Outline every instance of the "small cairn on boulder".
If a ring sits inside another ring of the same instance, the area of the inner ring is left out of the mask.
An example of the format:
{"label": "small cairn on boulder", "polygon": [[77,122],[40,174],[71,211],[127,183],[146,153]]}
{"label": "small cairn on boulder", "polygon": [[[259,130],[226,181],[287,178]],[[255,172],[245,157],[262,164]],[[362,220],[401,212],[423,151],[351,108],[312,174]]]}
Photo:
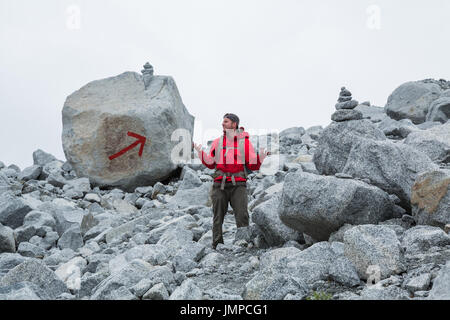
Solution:
{"label": "small cairn on boulder", "polygon": [[346,121],[351,120],[359,120],[363,118],[363,116],[361,112],[357,110],[353,110],[358,106],[358,101],[352,99],[352,93],[344,87],[342,87],[339,95],[338,102],[335,106],[337,111],[332,114],[331,120],[338,122]]}
{"label": "small cairn on boulder", "polygon": [[153,76],[154,72],[153,66],[148,62],[145,62],[147,63],[143,66],[144,68],[141,72],[143,76],[144,85],[145,87],[145,91],[149,86],[150,82]]}

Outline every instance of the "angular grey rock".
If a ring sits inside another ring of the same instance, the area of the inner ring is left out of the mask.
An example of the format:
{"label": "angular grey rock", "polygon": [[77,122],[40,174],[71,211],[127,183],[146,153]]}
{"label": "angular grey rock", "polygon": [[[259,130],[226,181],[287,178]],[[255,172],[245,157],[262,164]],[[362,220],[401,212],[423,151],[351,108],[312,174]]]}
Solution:
{"label": "angular grey rock", "polygon": [[100,196],[94,193],[89,193],[85,195],[84,200],[91,202],[101,203],[101,199]]}
{"label": "angular grey rock", "polygon": [[396,88],[388,98],[385,108],[386,113],[393,119],[398,120],[407,118],[412,120],[416,125],[425,121],[431,103],[439,97],[442,91],[438,85],[431,83],[425,83],[421,81],[413,81],[411,82],[407,82]]}
{"label": "angular grey rock", "polygon": [[141,280],[145,278],[149,278],[151,272],[154,267],[145,261],[138,259],[133,260],[118,272],[109,276],[101,282],[92,290],[92,295],[89,300],[110,300],[114,299],[114,291],[123,286],[130,288],[135,285]]}
{"label": "angular grey rock", "polygon": [[410,119],[402,119],[398,121],[388,117],[386,117],[377,124],[378,128],[383,131],[384,134],[388,137],[398,139],[406,138],[410,134],[413,132],[418,132],[421,130],[414,125]]}
{"label": "angular grey rock", "polygon": [[202,182],[198,176],[196,172],[188,167],[184,167],[184,174],[182,179],[183,179],[180,184],[178,190],[189,189],[197,188],[198,187],[202,185]]}
{"label": "angular grey rock", "polygon": [[437,121],[442,123],[446,123],[450,118],[450,90],[447,90],[448,94],[448,96],[444,96],[444,92],[441,96],[441,97],[433,101],[430,106],[426,117],[426,121],[428,122],[432,122]]}
{"label": "angular grey rock", "polygon": [[431,247],[445,247],[446,245],[450,245],[450,236],[446,234],[443,230],[437,227],[427,226],[417,226],[409,229],[404,232],[401,240],[402,240],[401,244],[405,251],[405,255],[413,255],[428,252]]}
{"label": "angular grey rock", "polygon": [[37,210],[32,210],[24,217],[24,221],[23,226],[33,226],[36,228],[42,227],[43,226],[47,226],[53,229],[57,228],[56,227],[56,222],[52,215],[46,212],[41,211]]}
{"label": "angular grey rock", "polygon": [[[169,177],[177,167],[177,163],[172,161],[172,151],[179,142],[170,140],[173,130],[184,128],[191,136],[193,131],[194,117],[189,114],[181,99],[175,82],[171,76],[153,76],[146,90],[143,81],[143,76],[135,72],[125,72],[116,76],[90,82],[67,97],[62,111],[63,119],[63,148],[67,159],[79,177],[89,177],[92,183],[99,186],[119,186],[125,190],[132,192],[138,186],[152,185]],[[138,155],[139,148],[135,148],[112,160],[108,158],[135,142],[135,138],[127,136],[128,131],[147,138],[143,150],[142,156]]]}
{"label": "angular grey rock", "polygon": [[113,258],[109,262],[109,269],[111,274],[114,274],[118,272],[129,263],[134,259],[139,259],[148,263],[152,265],[160,265],[168,260],[168,250],[163,246],[156,244],[145,244],[136,246]]}
{"label": "angular grey rock", "polygon": [[179,227],[171,228],[167,229],[161,236],[157,243],[158,244],[163,246],[167,248],[168,250],[169,257],[173,257],[179,250],[186,246],[189,246],[193,239],[193,234],[191,230],[186,230],[185,228]]}
{"label": "angular grey rock", "polygon": [[280,139],[283,136],[293,134],[300,136],[304,135],[306,132],[304,128],[302,127],[293,127],[282,130],[279,134]]}
{"label": "angular grey rock", "polygon": [[449,287],[450,279],[450,261],[447,262],[442,268],[439,272],[436,278],[434,279],[432,288],[428,297],[428,299],[433,300],[450,300],[450,285]]}
{"label": "angular grey rock", "polygon": [[404,284],[404,288],[411,292],[413,292],[427,290],[430,284],[431,280],[431,274],[429,273],[425,273],[418,276],[414,277],[410,279]]}
{"label": "angular grey rock", "polygon": [[313,161],[317,169],[320,174],[332,175],[342,171],[347,161],[348,156],[353,146],[358,143],[360,139],[386,140],[386,138],[382,131],[378,129],[368,120],[357,120],[342,122],[333,122],[323,130],[318,140],[318,146],[314,154]]}
{"label": "angular grey rock", "polygon": [[368,106],[363,104],[359,104],[354,110],[356,110],[362,112],[363,116],[364,119],[368,119],[373,123],[377,123],[388,117],[384,111],[383,107],[372,106]]}
{"label": "angular grey rock", "polygon": [[80,226],[81,231],[82,235],[85,235],[92,227],[96,226],[99,222],[94,216],[91,212],[89,212],[83,216]]}
{"label": "angular grey rock", "polygon": [[263,275],[257,274],[254,278],[247,283],[243,295],[245,300],[283,300],[288,294],[298,295],[301,297],[305,297],[308,290],[306,285],[299,279],[288,274],[282,274],[273,275],[268,283],[268,285],[263,287],[263,290],[258,289],[258,285],[267,280]]}
{"label": "angular grey rock", "polygon": [[55,250],[51,255],[47,256],[43,259],[44,263],[49,266],[56,266],[67,262],[73,258],[76,254],[72,249],[66,248],[68,249],[59,250]]}
{"label": "angular grey rock", "polygon": [[66,185],[67,181],[62,175],[60,172],[51,172],[46,179],[49,184],[58,188],[62,188]]}
{"label": "angular grey rock", "polygon": [[399,273],[404,270],[401,256],[400,243],[394,231],[390,228],[386,226],[376,225],[359,225],[347,230],[344,235],[344,254],[353,264],[356,268],[358,274],[361,279],[367,279],[369,274],[367,273],[369,266],[376,266],[379,271],[381,279],[389,277],[390,275]]}
{"label": "angular grey rock", "polygon": [[5,252],[1,254],[0,255],[0,278],[10,270],[16,266],[29,259],[29,258],[21,256],[20,254],[16,253],[9,253]]}
{"label": "angular grey rock", "polygon": [[145,279],[140,280],[137,284],[130,288],[130,291],[135,295],[140,298],[151,288],[153,284],[151,280],[149,279]]}
{"label": "angular grey rock", "polygon": [[21,242],[18,247],[17,252],[23,256],[27,257],[36,258],[40,258],[42,259],[45,255],[45,250],[39,247],[28,242]]}
{"label": "angular grey rock", "polygon": [[201,290],[195,283],[192,279],[188,278],[178,287],[173,291],[169,298],[169,300],[200,300],[204,297]]}
{"label": "angular grey rock", "polygon": [[33,152],[33,161],[34,165],[43,166],[50,162],[57,160],[54,156],[48,153],[47,153],[40,149],[39,149]]}
{"label": "angular grey rock", "polygon": [[83,246],[83,238],[81,232],[81,230],[79,226],[74,226],[64,232],[61,237],[58,241],[58,246],[60,249],[64,249],[69,248],[73,250],[77,250],[79,248]]}
{"label": "angular grey rock", "polygon": [[132,294],[130,290],[124,286],[122,286],[110,292],[110,300],[138,300],[136,296]]}
{"label": "angular grey rock", "polygon": [[271,246],[281,245],[290,240],[301,240],[303,235],[299,232],[285,225],[280,219],[278,212],[278,207],[280,203],[281,197],[280,195],[274,195],[268,200],[258,205],[253,209],[253,213],[251,215],[251,220],[261,229],[265,241]]}
{"label": "angular grey rock", "polygon": [[4,193],[10,192],[11,190],[11,185],[8,177],[0,170],[0,195]]}
{"label": "angular grey rock", "polygon": [[415,180],[419,173],[437,168],[437,165],[432,162],[426,155],[408,146],[394,143],[389,141],[379,141],[364,139],[353,145],[349,154],[345,165],[342,170],[343,173],[351,175],[356,178],[363,179],[369,179],[370,183],[382,189],[390,194],[395,194],[401,201],[400,205],[407,210],[410,211],[410,204],[411,188]]}
{"label": "angular grey rock", "polygon": [[[337,243],[319,242],[304,250],[290,254],[287,251],[269,263],[262,263],[260,270],[250,281],[245,284],[244,292],[242,296],[246,300],[261,299],[265,298],[270,299],[281,299],[289,293],[304,296],[311,290],[312,286],[319,281],[328,279],[330,275],[330,270],[331,266],[337,258],[343,257],[343,252],[342,243]],[[349,275],[352,269],[346,269],[347,274],[338,272],[334,273],[334,280],[343,279],[345,283],[351,282],[350,278],[357,279],[356,271],[353,268],[353,275]],[[285,291],[284,287],[290,289]],[[291,250],[299,250],[291,248]]]}
{"label": "angular grey rock", "polygon": [[137,193],[141,195],[150,194],[152,194],[153,190],[153,187],[151,186],[145,186],[143,187],[139,187],[135,189],[135,193]]}
{"label": "angular grey rock", "polygon": [[305,129],[302,127],[292,127],[284,130],[279,133],[279,138],[281,143],[287,145],[291,145],[298,144],[302,143],[302,137],[305,133]]}
{"label": "angular grey rock", "polygon": [[33,165],[24,169],[18,176],[18,179],[24,181],[32,180],[33,179],[37,179],[40,175],[42,171],[42,166],[37,165]]}
{"label": "angular grey rock", "polygon": [[340,122],[352,120],[359,120],[363,118],[363,117],[361,112],[357,110],[351,110],[342,109],[335,111],[331,116],[331,120],[336,122]]}
{"label": "angular grey rock", "polygon": [[84,194],[85,194],[91,191],[91,187],[90,182],[88,178],[84,177],[85,178],[81,178],[70,180],[69,179],[64,187],[64,190],[72,190],[76,192],[80,192]]}
{"label": "angular grey rock", "polygon": [[411,190],[411,202],[413,215],[418,224],[423,224],[441,227],[443,230],[450,221],[450,170],[435,170],[426,172],[418,176]]}
{"label": "angular grey rock", "polygon": [[407,291],[395,286],[383,287],[379,285],[375,285],[371,286],[365,287],[361,293],[360,300],[409,300],[409,295]]}
{"label": "angular grey rock", "polygon": [[85,268],[87,263],[84,258],[78,256],[65,263],[61,265],[55,270],[55,274],[65,283],[68,289],[78,291],[81,287],[81,278],[82,272]]}
{"label": "angular grey rock", "polygon": [[272,266],[273,265],[277,264],[281,259],[294,255],[302,251],[295,247],[283,247],[281,248],[272,249],[268,251],[267,251],[261,255],[260,260],[260,269],[262,270]]}
{"label": "angular grey rock", "polygon": [[42,261],[35,259],[30,259],[20,264],[9,271],[0,281],[0,286],[7,286],[26,281],[33,283],[47,294],[50,299],[54,299],[60,295],[60,294],[68,292],[66,285],[58,278],[54,272],[45,265]]}
{"label": "angular grey rock", "polygon": [[23,220],[26,214],[32,210],[32,209],[23,198],[17,197],[11,192],[6,192],[0,195],[0,223],[4,225],[8,226],[14,229],[21,226],[23,224]]}
{"label": "angular grey rock", "polygon": [[285,179],[279,211],[280,220],[291,228],[307,234],[318,240],[328,240],[332,232],[336,231],[346,223],[354,225],[359,224],[374,224],[393,217],[393,205],[387,193],[378,188],[356,180],[344,179],[328,176],[321,176],[308,173],[298,173],[294,172],[287,175]]}
{"label": "angular grey rock", "polygon": [[14,235],[14,231],[10,228],[1,224],[0,225],[0,254],[8,252],[13,253],[16,251],[15,240]]}
{"label": "angular grey rock", "polygon": [[209,198],[210,190],[212,187],[212,182],[203,182],[201,186],[191,189],[179,189],[174,196],[169,199],[168,202],[169,207],[177,208],[181,208],[193,205],[211,206]]}
{"label": "angular grey rock", "polygon": [[163,283],[159,283],[157,284],[156,284],[145,293],[142,298],[144,300],[168,300],[169,298],[169,294]]}
{"label": "angular grey rock", "polygon": [[61,180],[60,175],[62,178],[63,172],[62,168],[63,162],[59,160],[55,160],[48,163],[43,166],[42,171],[39,177],[39,180],[44,180],[48,179],[49,176],[53,174],[54,176],[58,177],[59,180]]}
{"label": "angular grey rock", "polygon": [[6,286],[0,288],[0,300],[48,300],[50,299],[43,289],[39,287],[33,283],[27,281],[23,281]]}
{"label": "angular grey rock", "polygon": [[66,161],[62,166],[61,168],[66,172],[69,172],[73,170],[73,169],[69,162]]}
{"label": "angular grey rock", "polygon": [[96,273],[86,272],[81,278],[80,290],[78,292],[78,297],[81,298],[90,296],[92,293],[94,288],[98,285],[105,279],[110,275],[106,272],[102,272]]}
{"label": "angular grey rock", "polygon": [[344,257],[338,257],[330,266],[328,271],[330,278],[341,284],[342,284],[348,287],[352,287],[356,286],[360,284],[360,279],[353,264],[352,264],[348,258]]}
{"label": "angular grey rock", "polygon": [[416,131],[410,134],[404,141],[404,143],[425,154],[433,161],[438,162],[450,163],[450,121],[448,123],[435,127],[429,129]]}
{"label": "angular grey rock", "polygon": [[223,262],[225,258],[226,257],[222,254],[218,252],[212,252],[204,256],[200,262],[200,266],[207,269],[217,269]]}
{"label": "angular grey rock", "polygon": [[131,235],[132,231],[133,231],[136,224],[136,222],[135,221],[132,221],[125,223],[106,232],[105,239],[107,244],[112,244],[115,240],[120,239],[123,235],[127,234]]}
{"label": "angular grey rock", "polygon": [[59,206],[61,209],[54,214],[54,217],[56,221],[56,230],[61,237],[68,229],[76,226],[80,226],[83,218],[85,214],[81,209],[76,209],[68,207]]}

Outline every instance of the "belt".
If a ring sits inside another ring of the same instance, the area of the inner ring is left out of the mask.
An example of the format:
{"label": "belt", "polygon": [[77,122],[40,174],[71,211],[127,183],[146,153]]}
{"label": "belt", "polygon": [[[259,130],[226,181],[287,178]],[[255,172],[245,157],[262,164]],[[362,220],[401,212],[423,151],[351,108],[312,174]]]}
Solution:
{"label": "belt", "polygon": [[246,181],[236,181],[236,184],[234,185],[232,183],[226,182],[224,186],[224,188],[222,188],[222,182],[217,181],[213,182],[213,188],[218,188],[220,187],[223,191],[226,187],[227,188],[231,186],[248,186],[247,185]]}

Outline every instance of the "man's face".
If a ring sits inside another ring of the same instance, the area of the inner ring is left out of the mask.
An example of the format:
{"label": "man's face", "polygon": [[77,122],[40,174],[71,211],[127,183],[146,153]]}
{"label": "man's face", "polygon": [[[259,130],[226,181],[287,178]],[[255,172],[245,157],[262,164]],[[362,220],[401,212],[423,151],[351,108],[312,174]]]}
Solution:
{"label": "man's face", "polygon": [[224,118],[223,121],[222,125],[223,129],[223,130],[230,129],[236,129],[237,122],[233,122],[229,119],[228,118]]}

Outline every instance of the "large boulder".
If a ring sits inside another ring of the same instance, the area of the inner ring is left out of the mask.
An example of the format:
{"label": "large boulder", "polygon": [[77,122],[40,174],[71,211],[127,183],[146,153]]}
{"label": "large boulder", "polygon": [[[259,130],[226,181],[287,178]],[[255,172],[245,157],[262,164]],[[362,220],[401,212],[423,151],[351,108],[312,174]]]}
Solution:
{"label": "large boulder", "polygon": [[436,169],[439,167],[432,162],[428,156],[406,145],[390,142],[392,141],[377,141],[368,139],[364,139],[355,144],[349,153],[348,158],[342,173],[350,175],[356,178],[362,178],[370,180],[370,183],[382,189],[390,194],[394,194],[401,200],[400,205],[407,210],[410,211],[410,198],[411,188],[418,174],[430,170]]}
{"label": "large boulder", "polygon": [[397,274],[405,270],[401,254],[401,246],[395,232],[387,226],[381,225],[359,225],[347,230],[344,235],[344,254],[355,266],[361,279],[367,279],[373,271],[379,275],[381,279],[386,278],[393,274]]}
{"label": "large boulder", "polygon": [[331,234],[347,223],[352,225],[365,224],[374,224],[392,218],[394,214],[394,205],[386,192],[374,186],[369,185],[361,181],[325,176],[321,176],[303,172],[299,173],[295,172],[287,175],[284,183],[279,211],[280,220],[291,228],[307,234],[317,240],[327,240]]}
{"label": "large boulder", "polygon": [[404,141],[405,144],[410,146],[422,152],[430,157],[430,159],[436,162],[450,162],[450,122],[443,125],[437,126],[424,130],[419,130],[411,133]]}
{"label": "large boulder", "polygon": [[412,81],[403,84],[394,90],[388,98],[385,108],[386,113],[392,118],[396,120],[405,119],[409,119],[413,121],[413,123],[417,124],[425,122],[428,111],[431,104],[434,100],[438,99],[442,91],[439,85],[432,83],[426,83],[422,81]]}
{"label": "large boulder", "polygon": [[268,200],[260,204],[253,209],[253,213],[251,215],[251,220],[258,226],[262,233],[267,244],[271,246],[283,245],[285,243],[290,240],[298,241],[302,240],[302,233],[286,226],[280,219],[278,212],[278,208],[281,198],[279,194],[276,194]]}
{"label": "large boulder", "polygon": [[415,219],[418,224],[422,224],[436,226],[443,228],[450,223],[450,170],[446,170],[440,169],[426,172],[418,176],[412,188],[411,195],[412,212]]}
{"label": "large boulder", "polygon": [[360,139],[386,140],[384,133],[368,120],[364,119],[365,120],[353,120],[342,122],[333,122],[323,130],[318,140],[318,146],[314,154],[313,161],[317,169],[320,174],[331,175],[342,171],[347,161],[347,158],[353,145],[357,143]]}
{"label": "large boulder", "polygon": [[[194,118],[185,108],[173,78],[169,76],[153,76],[147,88],[145,88],[143,76],[135,72],[125,72],[120,75],[90,82],[67,97],[62,111],[63,125],[62,139],[64,152],[68,161],[79,177],[88,177],[94,185],[105,186],[116,186],[132,191],[139,186],[152,185],[171,176],[178,164],[172,160],[172,150],[179,144],[178,136],[171,137],[175,129],[186,129],[190,134],[189,140],[191,140],[193,130]],[[135,137],[127,136],[128,131],[146,137],[146,142],[111,160],[110,157],[137,141]],[[190,146],[192,141],[182,141]],[[139,157],[139,150],[143,147],[142,155]]]}

